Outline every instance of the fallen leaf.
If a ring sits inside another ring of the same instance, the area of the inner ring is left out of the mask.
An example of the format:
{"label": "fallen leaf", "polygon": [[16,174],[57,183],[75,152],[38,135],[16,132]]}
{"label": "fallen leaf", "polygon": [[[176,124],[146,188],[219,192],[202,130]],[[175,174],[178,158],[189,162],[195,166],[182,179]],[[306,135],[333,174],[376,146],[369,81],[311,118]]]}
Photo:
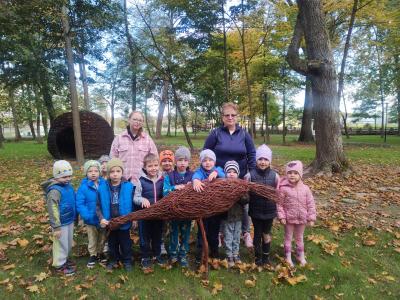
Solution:
{"label": "fallen leaf", "polygon": [[17,242],[21,248],[25,248],[29,243],[29,241],[25,239],[19,239]]}
{"label": "fallen leaf", "polygon": [[87,299],[88,295],[87,294],[83,294],[83,296],[82,294],[78,300],[83,300]]}
{"label": "fallen leaf", "polygon": [[39,292],[39,287],[36,285],[30,285],[32,286],[28,286],[26,289],[32,293],[39,293],[40,291]]}
{"label": "fallen leaf", "polygon": [[44,272],[42,272],[38,275],[34,275],[35,279],[35,281],[40,282],[46,279],[47,277],[48,279],[48,275]]}
{"label": "fallen leaf", "polygon": [[218,292],[222,290],[223,286],[221,283],[214,283],[213,288],[211,294],[213,295],[217,295]]}
{"label": "fallen leaf", "polygon": [[301,275],[294,277],[290,277],[286,278],[286,280],[289,284],[293,286],[299,283],[307,281],[307,277],[306,276],[302,274],[303,275]]}
{"label": "fallen leaf", "polygon": [[8,283],[6,290],[10,292],[12,292],[14,288],[14,285],[12,283]]}
{"label": "fallen leaf", "polygon": [[14,269],[15,268],[15,264],[8,264],[10,265],[6,265],[1,268],[6,271],[7,270]]}
{"label": "fallen leaf", "polygon": [[245,286],[249,288],[252,288],[256,286],[256,280],[251,280],[247,279],[246,281],[245,279]]}
{"label": "fallen leaf", "polygon": [[363,240],[363,245],[368,246],[374,246],[376,245],[376,241],[371,239],[372,240]]}
{"label": "fallen leaf", "polygon": [[0,285],[4,285],[9,283],[10,279],[8,278],[4,279],[6,280],[0,281]]}

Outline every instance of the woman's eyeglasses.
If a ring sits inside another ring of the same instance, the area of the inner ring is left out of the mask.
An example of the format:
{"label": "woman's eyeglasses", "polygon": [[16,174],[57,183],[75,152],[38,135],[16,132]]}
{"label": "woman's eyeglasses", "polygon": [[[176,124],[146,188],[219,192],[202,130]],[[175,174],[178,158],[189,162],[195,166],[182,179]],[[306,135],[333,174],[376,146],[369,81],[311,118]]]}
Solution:
{"label": "woman's eyeglasses", "polygon": [[129,120],[131,120],[131,121],[139,123],[143,123],[143,120],[134,118],[133,118]]}
{"label": "woman's eyeglasses", "polygon": [[238,115],[236,114],[224,114],[223,116],[227,118],[232,117],[230,118],[234,118]]}

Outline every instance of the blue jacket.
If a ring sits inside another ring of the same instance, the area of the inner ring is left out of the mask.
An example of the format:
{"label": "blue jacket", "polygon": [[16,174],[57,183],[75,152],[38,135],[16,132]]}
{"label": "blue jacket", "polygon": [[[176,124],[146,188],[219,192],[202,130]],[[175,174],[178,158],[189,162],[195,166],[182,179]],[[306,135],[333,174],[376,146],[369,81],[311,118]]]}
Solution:
{"label": "blue jacket", "polygon": [[75,200],[75,193],[73,187],[69,184],[61,185],[63,184],[54,184],[49,187],[47,191],[48,193],[52,190],[57,190],[60,194],[59,211],[60,221],[60,225],[63,226],[73,223],[76,215]]}
{"label": "blue jacket", "polygon": [[161,173],[159,173],[156,180],[154,181],[150,179],[144,171],[143,171],[139,179],[139,190],[140,188],[142,198],[146,198],[150,203],[151,205],[155,203],[160,200],[163,196],[163,188],[164,178]]}
{"label": "blue jacket", "polygon": [[76,198],[76,206],[77,210],[81,216],[85,224],[96,226],[99,226],[99,220],[96,214],[96,207],[98,199],[98,188],[103,185],[107,184],[105,180],[101,177],[99,178],[98,183],[97,189],[93,181],[89,180],[86,176],[85,178],[83,178],[79,187],[77,191]]}
{"label": "blue jacket", "polygon": [[215,152],[217,158],[216,162],[216,166],[223,168],[226,162],[230,160],[234,160],[238,162],[240,170],[239,178],[243,178],[249,169],[255,168],[256,164],[256,150],[251,136],[237,124],[235,130],[231,135],[227,128],[223,126],[217,128],[211,131],[204,144],[204,149],[209,149]]}
{"label": "blue jacket", "polygon": [[164,177],[163,192],[163,196],[167,196],[170,192],[175,190],[175,185],[186,184],[192,181],[193,172],[188,168],[184,174],[180,174],[175,167],[175,171],[170,172]]}
{"label": "blue jacket", "polygon": [[214,171],[217,171],[218,175],[217,178],[225,178],[225,174],[222,168],[218,167],[214,167],[209,171],[204,170],[203,167],[200,166],[200,167],[196,169],[192,177],[192,180],[198,179],[201,180],[207,179],[210,174]]}
{"label": "blue jacket", "polygon": [[[123,179],[121,182],[121,187],[119,197],[119,212],[121,216],[129,214],[133,211],[133,197],[135,190],[135,186],[130,182]],[[107,220],[110,220],[111,216],[111,195],[110,184],[111,184],[108,180],[105,185],[99,186],[98,190],[99,194],[101,209],[102,217]],[[118,228],[122,230],[128,230],[131,226],[131,222],[128,222]]]}

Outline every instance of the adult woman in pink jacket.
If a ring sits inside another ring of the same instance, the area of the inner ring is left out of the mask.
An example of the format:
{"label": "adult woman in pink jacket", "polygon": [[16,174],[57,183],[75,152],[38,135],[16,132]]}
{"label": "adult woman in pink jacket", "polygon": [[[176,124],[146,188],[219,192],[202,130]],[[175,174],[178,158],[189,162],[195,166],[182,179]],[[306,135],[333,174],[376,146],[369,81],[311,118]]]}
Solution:
{"label": "adult woman in pink jacket", "polygon": [[110,157],[114,158],[118,158],[122,160],[124,167],[124,177],[135,184],[138,182],[143,165],[143,160],[146,155],[150,153],[158,156],[158,152],[155,144],[150,136],[144,132],[142,126],[144,121],[144,117],[142,113],[138,111],[132,111],[129,116],[127,129],[119,135],[115,137],[110,150]]}
{"label": "adult woman in pink jacket", "polygon": [[297,259],[302,267],[307,263],[305,259],[304,250],[304,245],[303,236],[306,224],[307,225],[313,226],[316,219],[316,209],[314,199],[311,191],[309,187],[303,183],[302,179],[303,173],[303,165],[301,161],[291,161],[286,166],[286,176],[282,178],[278,184],[278,188],[281,198],[277,206],[277,212],[279,221],[285,226],[285,233],[284,248],[286,261],[290,266],[294,266],[291,257],[291,246],[293,235],[294,234],[296,245]]}

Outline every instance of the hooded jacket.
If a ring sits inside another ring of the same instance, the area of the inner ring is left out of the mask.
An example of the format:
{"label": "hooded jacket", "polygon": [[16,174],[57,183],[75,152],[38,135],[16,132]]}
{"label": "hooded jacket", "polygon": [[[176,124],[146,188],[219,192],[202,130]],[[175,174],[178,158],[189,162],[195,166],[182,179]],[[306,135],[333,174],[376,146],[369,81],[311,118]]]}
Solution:
{"label": "hooded jacket", "polygon": [[141,206],[144,197],[149,201],[151,205],[155,203],[160,200],[163,196],[163,186],[164,178],[161,171],[159,171],[155,180],[151,179],[143,169],[142,171],[136,188],[134,201],[135,205],[142,207]]}
{"label": "hooded jacket", "polygon": [[75,193],[73,188],[71,184],[62,184],[54,180],[54,177],[40,184],[46,196],[46,201],[47,209],[49,214],[50,224],[53,229],[73,223],[76,214],[75,203]]}
{"label": "hooded jacket", "polygon": [[99,178],[98,183],[98,187],[95,186],[94,182],[85,177],[83,178],[79,187],[77,191],[76,198],[76,207],[85,224],[96,226],[100,226],[98,218],[96,214],[96,209],[97,201],[99,201],[98,190],[101,186],[108,184],[102,177]]}
{"label": "hooded jacket", "polygon": [[278,186],[278,190],[280,195],[280,199],[277,205],[278,220],[285,219],[287,223],[292,224],[305,224],[308,222],[316,220],[316,209],[314,199],[311,191],[308,186],[304,184],[301,179],[296,185],[291,184],[285,176],[279,181]]}

